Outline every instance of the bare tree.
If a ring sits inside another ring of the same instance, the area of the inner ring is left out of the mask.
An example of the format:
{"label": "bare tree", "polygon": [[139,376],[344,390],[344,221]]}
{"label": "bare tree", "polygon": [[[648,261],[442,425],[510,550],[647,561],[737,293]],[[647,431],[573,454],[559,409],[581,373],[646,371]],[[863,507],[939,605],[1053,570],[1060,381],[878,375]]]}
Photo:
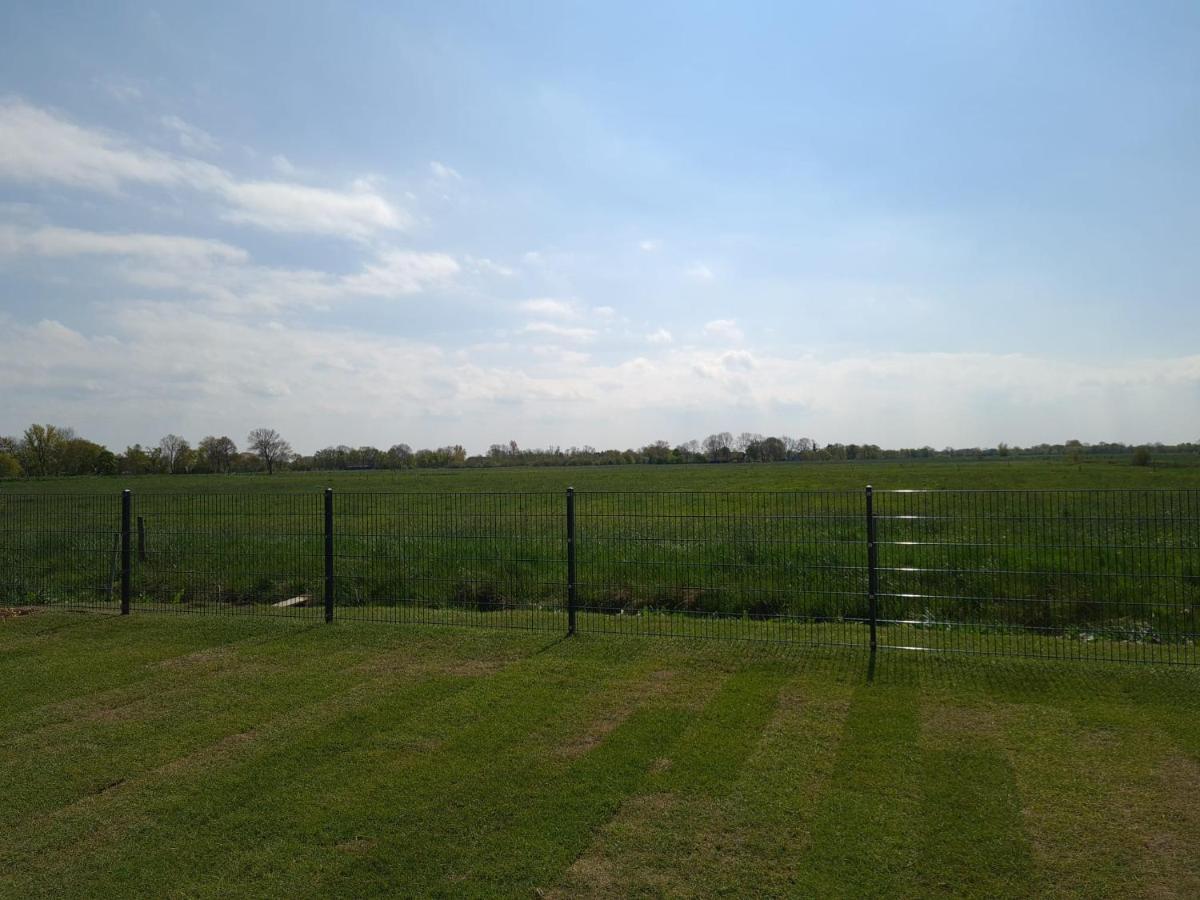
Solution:
{"label": "bare tree", "polygon": [[224,473],[228,471],[237,451],[235,443],[227,436],[208,436],[199,442],[198,448],[204,456],[210,469],[217,473]]}
{"label": "bare tree", "polygon": [[721,432],[707,436],[702,443],[702,447],[710,461],[719,461],[728,457],[733,443],[732,435],[728,432]]}
{"label": "bare tree", "polygon": [[169,473],[174,474],[186,464],[186,458],[191,452],[189,441],[172,433],[163,437],[158,444],[160,459]]}
{"label": "bare tree", "polygon": [[280,434],[273,429],[265,428],[257,428],[250,432],[247,438],[248,448],[257,455],[267,467],[268,474],[272,474],[276,464],[286,461],[292,452],[290,445]]}
{"label": "bare tree", "polygon": [[757,433],[745,432],[741,432],[737,438],[732,448],[744,453],[752,444],[763,441],[763,436]]}

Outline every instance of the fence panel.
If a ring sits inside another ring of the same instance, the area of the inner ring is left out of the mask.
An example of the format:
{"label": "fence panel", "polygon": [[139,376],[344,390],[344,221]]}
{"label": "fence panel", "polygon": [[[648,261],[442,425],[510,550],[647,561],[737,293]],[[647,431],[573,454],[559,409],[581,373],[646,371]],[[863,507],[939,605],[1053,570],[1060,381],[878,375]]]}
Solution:
{"label": "fence panel", "polygon": [[577,492],[575,507],[578,631],[802,642],[810,644],[867,646],[866,518],[861,492]]}
{"label": "fence panel", "polygon": [[1200,663],[1200,490],[877,491],[779,492],[578,492],[573,495],[573,541],[568,542],[568,495],[561,493],[132,494],[129,567],[122,569],[122,495],[0,494],[0,603],[119,611],[124,573],[128,573],[133,610],[212,611],[392,622],[471,624],[567,631],[744,639],[868,647],[874,618],[878,647],[1064,658]]}
{"label": "fence panel", "polygon": [[879,557],[880,646],[994,654],[1141,661],[1197,662],[1197,626],[1200,619],[1200,490],[875,491]]}
{"label": "fence panel", "polygon": [[121,495],[39,494],[0,493],[0,601],[12,605],[50,605],[70,608],[120,612],[120,559]]}
{"label": "fence panel", "polygon": [[564,494],[562,493],[338,493],[334,495],[334,559],[335,617],[374,621],[467,624],[559,631],[566,630],[566,543]]}
{"label": "fence panel", "polygon": [[323,546],[323,498],[319,492],[299,494],[262,493],[234,494],[133,494],[133,512],[136,520],[133,553],[133,609],[186,612],[214,612],[318,618],[322,615],[324,561]]}

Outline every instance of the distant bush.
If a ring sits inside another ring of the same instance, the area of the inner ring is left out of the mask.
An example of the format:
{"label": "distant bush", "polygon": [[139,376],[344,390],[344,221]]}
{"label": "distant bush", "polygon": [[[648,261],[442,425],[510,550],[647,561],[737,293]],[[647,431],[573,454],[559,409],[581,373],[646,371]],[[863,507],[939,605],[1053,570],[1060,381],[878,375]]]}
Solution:
{"label": "distant bush", "polygon": [[22,475],[22,467],[16,458],[10,454],[6,453],[0,452],[0,478],[14,478]]}
{"label": "distant bush", "polygon": [[1133,466],[1149,466],[1151,462],[1151,456],[1149,450],[1144,447],[1138,447],[1133,452],[1131,460]]}

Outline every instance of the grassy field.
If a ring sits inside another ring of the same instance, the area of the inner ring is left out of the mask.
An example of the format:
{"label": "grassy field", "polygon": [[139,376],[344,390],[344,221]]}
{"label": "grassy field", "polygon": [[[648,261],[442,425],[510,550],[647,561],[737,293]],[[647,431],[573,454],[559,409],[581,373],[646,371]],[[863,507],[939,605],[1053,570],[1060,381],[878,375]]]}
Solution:
{"label": "grassy field", "polygon": [[1184,897],[1200,895],[1200,720],[1196,716],[1197,670],[883,655],[871,682],[861,655],[675,641],[551,637],[479,629],[308,625],[267,620],[40,613],[0,620],[0,897],[254,896],[905,896]]}
{"label": "grassy field", "polygon": [[[0,495],[0,595],[13,604],[107,605],[115,602],[117,490],[128,483],[134,490],[134,513],[144,524],[145,550],[133,564],[134,603],[192,609],[271,604],[324,591],[322,486],[335,487],[336,605],[381,618],[403,618],[401,607],[462,609],[489,614],[508,610],[561,611],[565,601],[565,484],[575,484],[579,601],[581,608],[622,616],[673,613],[819,624],[863,621],[868,616],[864,483],[876,484],[881,621],[903,629],[952,627],[994,632],[1015,627],[1079,640],[1194,647],[1200,624],[1200,467],[1183,458],[1157,469],[1101,460],[1072,465],[1059,461],[943,462],[476,470],[40,480],[7,483]],[[888,487],[953,487],[969,492],[923,495],[885,492]],[[979,488],[1039,490],[1039,494],[972,493]]]}
{"label": "grassy field", "polygon": [[860,490],[869,483],[880,489],[940,488],[965,489],[1038,489],[1200,488],[1200,458],[1181,454],[1149,467],[1133,467],[1126,459],[1093,459],[1074,464],[1063,460],[824,462],[734,465],[694,465],[578,467],[525,467],[481,469],[283,473],[273,475],[115,476],[0,480],[0,492],[116,493],[125,488],[140,492],[285,492],[318,490],[327,486],[339,491],[560,491],[569,486],[591,491]]}

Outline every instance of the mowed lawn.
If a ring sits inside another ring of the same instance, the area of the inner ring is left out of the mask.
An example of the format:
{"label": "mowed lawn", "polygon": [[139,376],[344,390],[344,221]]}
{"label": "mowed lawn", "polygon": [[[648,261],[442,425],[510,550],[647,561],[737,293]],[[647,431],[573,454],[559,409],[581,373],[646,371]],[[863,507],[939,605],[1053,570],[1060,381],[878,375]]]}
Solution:
{"label": "mowed lawn", "polygon": [[4,896],[661,896],[1200,896],[1200,673],[1193,670],[884,654],[868,681],[866,655],[785,647],[409,626],[325,625],[238,618],[138,615],[129,618],[44,612],[0,619],[0,893]]}

